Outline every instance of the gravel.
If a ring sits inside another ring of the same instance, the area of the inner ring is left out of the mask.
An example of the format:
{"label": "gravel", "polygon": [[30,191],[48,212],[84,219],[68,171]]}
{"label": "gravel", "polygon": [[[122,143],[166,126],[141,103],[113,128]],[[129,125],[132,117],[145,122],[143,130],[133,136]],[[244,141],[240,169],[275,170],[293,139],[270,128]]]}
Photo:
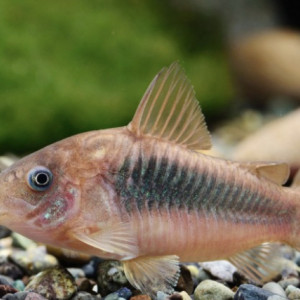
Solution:
{"label": "gravel", "polygon": [[[149,295],[143,295],[131,286],[125,276],[122,264],[117,261],[105,261],[95,257],[83,258],[80,254],[77,261],[76,256],[73,252],[69,260],[69,252],[53,251],[45,247],[18,237],[19,242],[15,241],[16,237],[13,232],[14,242],[12,242],[11,232],[7,235],[0,240],[1,249],[0,254],[0,298],[14,300],[46,299],[87,300],[99,299],[112,300],[150,300]],[[281,276],[267,283],[262,287],[257,287],[241,276],[233,266],[226,261],[220,261],[184,264],[181,265],[181,275],[173,295],[166,295],[159,291],[157,299],[162,300],[240,300],[265,299],[269,300],[300,299],[300,287],[299,267],[296,263],[299,259],[299,252],[294,255],[285,255],[284,261],[280,263],[282,269]],[[292,251],[284,246],[285,253]]]}

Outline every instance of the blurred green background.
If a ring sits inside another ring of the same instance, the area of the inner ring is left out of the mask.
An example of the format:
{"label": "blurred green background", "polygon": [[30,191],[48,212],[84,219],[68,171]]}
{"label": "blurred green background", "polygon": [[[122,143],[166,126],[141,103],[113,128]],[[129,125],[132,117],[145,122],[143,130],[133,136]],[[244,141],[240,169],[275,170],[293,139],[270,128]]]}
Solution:
{"label": "blurred green background", "polygon": [[170,65],[174,61],[179,61],[193,84],[207,119],[214,120],[224,112],[232,101],[233,91],[227,64],[221,23],[216,15],[203,13],[172,1],[147,0],[141,1],[105,0],[56,0],[39,2],[31,0],[1,0],[0,6],[0,153],[26,154],[62,138],[84,131],[125,125],[129,122],[146,88],[156,73],[164,66]]}

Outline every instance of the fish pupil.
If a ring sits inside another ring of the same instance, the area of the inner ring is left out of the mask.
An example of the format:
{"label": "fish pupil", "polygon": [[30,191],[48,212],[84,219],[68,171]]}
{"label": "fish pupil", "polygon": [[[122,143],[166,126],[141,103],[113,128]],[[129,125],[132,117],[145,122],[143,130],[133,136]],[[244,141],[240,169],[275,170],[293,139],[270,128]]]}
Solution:
{"label": "fish pupil", "polygon": [[34,179],[35,183],[40,186],[46,186],[49,182],[50,180],[48,174],[44,173],[46,172],[40,172],[42,173],[37,173]]}

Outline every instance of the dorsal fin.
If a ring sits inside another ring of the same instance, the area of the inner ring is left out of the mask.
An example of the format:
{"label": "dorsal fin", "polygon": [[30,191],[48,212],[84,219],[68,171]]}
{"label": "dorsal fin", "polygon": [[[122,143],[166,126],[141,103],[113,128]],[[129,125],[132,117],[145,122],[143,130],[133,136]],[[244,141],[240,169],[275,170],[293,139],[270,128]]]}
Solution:
{"label": "dorsal fin", "polygon": [[287,180],[289,176],[290,170],[289,165],[286,163],[280,163],[260,162],[253,162],[249,163],[241,163],[241,166],[248,169],[250,172],[261,178],[262,177],[271,181],[276,184],[280,185],[284,184]]}
{"label": "dorsal fin", "polygon": [[128,126],[129,130],[139,136],[151,136],[185,146],[186,147],[193,150],[201,150],[210,149],[211,145],[210,136],[208,131],[198,102],[195,97],[195,93],[190,83],[181,67],[177,63],[173,63],[169,68],[162,69],[153,80],[146,91],[139,105],[132,121]]}

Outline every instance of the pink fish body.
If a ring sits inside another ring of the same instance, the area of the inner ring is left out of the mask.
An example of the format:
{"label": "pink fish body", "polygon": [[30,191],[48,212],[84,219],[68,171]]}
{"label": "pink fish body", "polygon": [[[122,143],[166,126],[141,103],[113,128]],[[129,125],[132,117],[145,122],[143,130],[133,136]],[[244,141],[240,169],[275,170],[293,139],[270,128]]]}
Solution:
{"label": "pink fish body", "polygon": [[283,242],[298,248],[298,212],[300,193],[299,188],[287,188],[280,186],[287,179],[289,172],[287,165],[282,163],[238,163],[210,157],[198,152],[210,148],[210,137],[192,87],[179,66],[173,63],[169,68],[163,69],[153,80],[146,92],[131,123],[124,127],[83,133],[55,143],[20,160],[0,174],[1,197],[0,223],[38,241],[111,259],[122,260],[127,279],[137,288],[154,296],[157,291],[171,292],[179,277],[179,261],[204,261],[224,258],[230,260],[240,271],[253,280],[261,281],[272,275],[272,266],[274,242]]}

